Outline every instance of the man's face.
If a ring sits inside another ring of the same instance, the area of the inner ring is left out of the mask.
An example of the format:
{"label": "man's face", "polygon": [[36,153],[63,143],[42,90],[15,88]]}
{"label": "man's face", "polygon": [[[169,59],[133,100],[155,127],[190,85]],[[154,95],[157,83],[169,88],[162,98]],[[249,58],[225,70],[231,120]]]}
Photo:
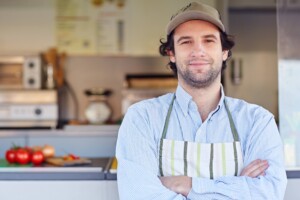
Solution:
{"label": "man's face", "polygon": [[220,77],[222,66],[222,62],[226,60],[228,56],[228,51],[222,51],[221,41],[220,37],[220,33],[217,27],[208,22],[200,20],[191,20],[180,25],[175,29],[174,36],[174,55],[171,51],[170,56],[170,61],[177,64],[178,78],[179,82],[183,83],[195,88],[204,88],[209,86],[215,81],[220,81]]}

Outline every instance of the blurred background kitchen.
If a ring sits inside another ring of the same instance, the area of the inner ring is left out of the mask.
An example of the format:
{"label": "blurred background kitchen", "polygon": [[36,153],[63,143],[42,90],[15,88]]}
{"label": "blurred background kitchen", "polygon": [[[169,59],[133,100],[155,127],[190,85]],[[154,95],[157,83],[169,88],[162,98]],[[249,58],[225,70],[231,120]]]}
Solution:
{"label": "blurred background kitchen", "polygon": [[[4,157],[6,151],[14,143],[24,146],[50,144],[56,148],[56,155],[61,156],[68,152],[72,152],[84,157],[113,157],[118,127],[126,110],[132,103],[175,90],[177,84],[170,71],[166,66],[168,59],[158,55],[159,38],[165,38],[165,27],[171,15],[189,1],[185,0],[19,0],[0,0],[0,158]],[[249,102],[261,105],[273,113],[278,124],[285,143],[287,169],[291,171],[286,199],[295,199],[294,194],[300,175],[294,168],[300,163],[300,146],[297,138],[300,133],[300,110],[297,104],[300,100],[296,93],[299,89],[299,54],[297,49],[299,41],[299,22],[300,0],[201,0],[218,8],[229,33],[235,36],[236,44],[233,50],[233,56],[223,77],[223,84],[226,95],[244,99]],[[111,181],[110,194],[101,189],[106,199],[118,199],[115,181]],[[94,199],[99,190],[91,190],[89,199]],[[11,188],[0,181],[0,186]]]}
{"label": "blurred background kitchen", "polygon": [[[164,37],[165,26],[172,12],[190,1],[179,1],[175,3],[156,1],[128,1],[124,0],[108,1],[101,0],[89,1],[62,1],[44,0],[10,1],[0,0],[1,17],[0,50],[1,55],[11,55],[15,56],[28,55],[38,55],[46,52],[55,47],[57,52],[66,54],[61,63],[64,77],[54,77],[54,79],[63,78],[74,91],[74,97],[69,88],[62,91],[59,120],[67,121],[72,120],[85,121],[85,111],[89,101],[84,90],[95,88],[110,89],[112,93],[107,100],[112,110],[111,122],[115,122],[122,118],[122,100],[126,97],[122,93],[127,74],[172,74],[166,67],[167,59],[160,57],[158,53],[159,39]],[[224,84],[227,95],[243,98],[251,102],[260,104],[268,109],[278,118],[277,44],[276,17],[276,4],[272,1],[264,4],[259,1],[248,6],[246,1],[238,1],[230,7],[228,12],[224,6],[225,2],[219,1],[206,1],[210,4],[216,4],[223,12],[224,18],[227,22],[227,30],[236,36],[236,45],[234,49],[233,64],[229,64],[227,77]],[[51,58],[45,59],[45,65],[52,65],[59,56],[52,52],[53,62]],[[42,81],[43,89],[47,89],[47,75],[51,76],[47,73]],[[165,9],[158,14],[159,9]],[[55,72],[52,76],[58,76]],[[55,84],[55,88],[61,87]]]}

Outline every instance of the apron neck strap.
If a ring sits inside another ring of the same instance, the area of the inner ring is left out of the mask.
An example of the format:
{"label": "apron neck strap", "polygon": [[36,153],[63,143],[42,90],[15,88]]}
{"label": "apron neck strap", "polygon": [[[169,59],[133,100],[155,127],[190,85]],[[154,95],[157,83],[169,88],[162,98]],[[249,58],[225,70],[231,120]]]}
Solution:
{"label": "apron neck strap", "polygon": [[[232,116],[230,112],[226,101],[224,97],[224,103],[227,115],[228,115],[230,125],[233,136],[235,142],[237,142],[239,141],[239,137],[237,131],[237,130],[233,121]],[[170,116],[172,111],[174,102],[176,98],[176,95],[174,94],[166,116],[165,122],[161,139],[165,139],[166,137],[167,132],[169,123]]]}
{"label": "apron neck strap", "polygon": [[174,94],[170,105],[169,107],[165,121],[164,127],[163,129],[162,138],[160,139],[164,139],[166,138],[166,134],[168,129],[169,121],[171,113],[171,112],[173,108],[174,101],[176,97],[176,95]]}
{"label": "apron neck strap", "polygon": [[239,141],[239,137],[237,131],[237,130],[233,121],[232,117],[231,112],[230,112],[226,101],[224,97],[224,103],[225,107],[228,117],[230,124],[231,129],[233,136],[235,142],[238,142]]}

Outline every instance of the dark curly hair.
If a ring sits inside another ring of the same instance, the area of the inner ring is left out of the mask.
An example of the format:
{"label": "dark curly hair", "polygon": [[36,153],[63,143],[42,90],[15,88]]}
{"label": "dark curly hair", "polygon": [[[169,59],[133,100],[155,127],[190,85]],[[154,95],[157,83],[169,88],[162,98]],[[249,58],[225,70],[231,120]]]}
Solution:
{"label": "dark curly hair", "polygon": [[[231,49],[232,49],[235,44],[234,39],[235,38],[231,35],[226,34],[228,33],[221,31],[219,28],[220,32],[220,36],[222,48],[222,50],[228,50],[228,56],[227,60],[223,61],[222,66],[222,72],[225,70],[226,66],[226,62],[232,55]],[[162,56],[168,56],[168,52],[171,51],[175,54],[174,45],[174,37],[173,39],[174,34],[174,30],[167,36],[167,40],[165,42],[163,38],[161,39],[160,40],[161,45],[159,47],[159,51]],[[176,63],[174,63],[170,61],[167,65],[170,67],[176,77],[177,77],[177,68]]]}

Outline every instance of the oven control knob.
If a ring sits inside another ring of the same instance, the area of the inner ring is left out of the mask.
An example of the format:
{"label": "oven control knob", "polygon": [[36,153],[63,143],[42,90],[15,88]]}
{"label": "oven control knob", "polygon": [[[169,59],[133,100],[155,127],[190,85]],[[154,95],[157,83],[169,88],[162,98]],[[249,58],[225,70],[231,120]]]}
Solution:
{"label": "oven control knob", "polygon": [[35,111],[36,116],[37,115],[41,115],[42,114],[42,110],[40,108],[36,108]]}
{"label": "oven control knob", "polygon": [[30,67],[28,68],[33,68],[35,66],[34,62],[29,62],[28,66]]}
{"label": "oven control knob", "polygon": [[28,79],[29,86],[30,85],[34,85],[35,84],[35,80],[32,78]]}

